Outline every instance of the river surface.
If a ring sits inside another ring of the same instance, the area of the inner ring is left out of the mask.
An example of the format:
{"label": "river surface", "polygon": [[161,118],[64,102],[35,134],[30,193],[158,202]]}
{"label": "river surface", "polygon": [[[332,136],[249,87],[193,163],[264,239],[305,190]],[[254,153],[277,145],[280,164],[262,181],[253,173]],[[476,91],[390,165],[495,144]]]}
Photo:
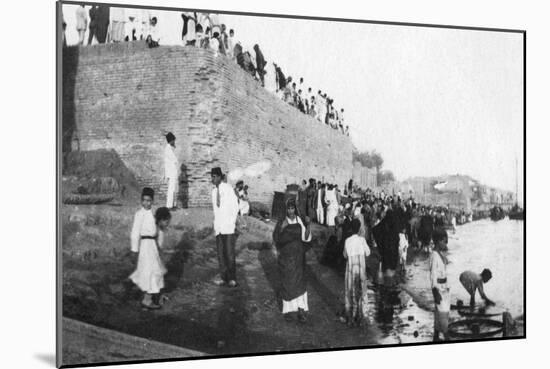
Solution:
{"label": "river surface", "polygon": [[[495,302],[496,306],[487,311],[488,313],[508,311],[515,318],[522,316],[524,312],[523,297],[524,292],[523,221],[506,219],[496,222],[486,219],[473,222],[457,227],[456,232],[449,231],[448,258],[450,262],[447,269],[448,281],[451,291],[451,301],[454,305],[458,299],[463,300],[464,304],[469,304],[469,296],[460,283],[459,276],[465,269],[480,273],[485,267],[492,271],[493,277],[484,287],[486,295]],[[432,300],[428,276],[427,256],[417,255],[412,257],[407,266],[407,280],[400,288],[392,290],[371,289],[369,295],[370,317],[381,330],[380,344],[389,344],[431,341],[433,336],[433,325]],[[451,311],[451,321],[462,319],[456,311]],[[484,305],[478,293],[476,297],[476,306]]]}
{"label": "river surface", "polygon": [[[466,304],[470,302],[468,295],[458,280],[461,271],[470,270],[480,273],[485,267],[492,271],[493,278],[484,285],[485,294],[496,303],[498,307],[510,312],[513,317],[518,317],[524,313],[523,299],[524,291],[524,221],[505,219],[496,222],[486,219],[466,224],[458,227],[455,234],[449,233],[449,258],[451,262],[448,266],[448,273],[453,300],[462,299]],[[476,303],[482,302],[478,294],[476,298]]]}

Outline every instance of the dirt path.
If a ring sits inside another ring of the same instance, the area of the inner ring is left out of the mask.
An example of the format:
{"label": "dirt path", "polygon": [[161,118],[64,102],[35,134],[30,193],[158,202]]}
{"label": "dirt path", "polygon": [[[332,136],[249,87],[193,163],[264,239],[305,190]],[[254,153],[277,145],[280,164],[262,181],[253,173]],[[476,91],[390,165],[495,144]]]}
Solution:
{"label": "dirt path", "polygon": [[171,230],[162,256],[168,270],[166,277],[166,294],[170,300],[158,311],[143,311],[139,304],[141,293],[127,278],[134,268],[129,259],[128,237],[133,209],[126,207],[93,207],[64,209],[63,248],[64,301],[63,308],[65,316],[102,327],[149,339],[214,355],[302,350],[432,341],[433,315],[419,306],[401,289],[385,290],[371,285],[369,289],[369,327],[349,328],[340,322],[338,315],[343,307],[343,292],[344,282],[342,273],[319,263],[327,237],[325,227],[313,226],[314,239],[313,247],[307,254],[306,278],[310,312],[308,322],[304,324],[286,322],[281,315],[281,299],[277,296],[280,286],[276,255],[271,243],[271,233],[274,225],[250,217],[248,231],[239,236],[237,243],[237,276],[239,287],[232,289],[216,286],[212,282],[217,273],[217,259],[209,209],[180,211],[174,215]]}
{"label": "dirt path", "polygon": [[[270,243],[272,225],[251,218],[249,232],[240,236],[237,243],[238,289],[229,289],[213,285],[212,280],[218,272],[214,236],[206,230],[190,230],[177,223],[173,225],[172,246],[163,256],[168,272],[166,278],[167,294],[170,299],[160,311],[143,311],[139,306],[140,293],[127,279],[133,268],[129,261],[126,250],[117,243],[127,243],[124,225],[117,222],[128,223],[132,217],[118,217],[126,212],[117,209],[110,217],[111,221],[92,221],[101,210],[79,209],[81,221],[68,223],[64,233],[64,315],[103,327],[154,340],[213,354],[298,350],[376,344],[378,332],[376,327],[351,329],[339,322],[337,314],[341,308],[343,281],[336,273],[319,265],[315,252],[309,251],[307,272],[310,313],[307,324],[291,323],[284,321],[277,292],[280,288],[276,257]],[[86,240],[103,245],[104,249],[89,253],[81,251],[92,246],[83,244]]]}

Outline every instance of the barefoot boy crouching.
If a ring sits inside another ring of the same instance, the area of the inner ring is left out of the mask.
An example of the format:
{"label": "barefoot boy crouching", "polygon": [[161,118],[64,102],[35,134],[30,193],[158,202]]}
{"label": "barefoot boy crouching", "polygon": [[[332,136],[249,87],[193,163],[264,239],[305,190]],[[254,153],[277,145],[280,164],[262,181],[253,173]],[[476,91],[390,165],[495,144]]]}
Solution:
{"label": "barefoot boy crouching", "polygon": [[153,216],[152,206],[154,198],[154,190],[147,187],[142,190],[141,201],[142,208],[135,214],[134,221],[131,233],[131,251],[137,254],[137,269],[128,277],[145,293],[141,304],[144,308],[151,309],[158,309],[161,307],[159,303],[161,289],[164,287],[164,274],[167,273],[159,254],[159,249],[162,245],[164,238],[164,232],[168,226],[171,218],[169,210],[164,207],[159,208]]}

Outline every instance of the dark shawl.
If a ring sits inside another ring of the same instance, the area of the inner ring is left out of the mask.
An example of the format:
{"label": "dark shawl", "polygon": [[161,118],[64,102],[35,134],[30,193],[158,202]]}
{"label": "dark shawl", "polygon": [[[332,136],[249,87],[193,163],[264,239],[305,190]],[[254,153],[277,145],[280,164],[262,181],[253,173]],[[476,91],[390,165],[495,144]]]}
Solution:
{"label": "dark shawl", "polygon": [[304,277],[305,255],[305,249],[302,240],[302,232],[300,224],[290,224],[283,229],[281,227],[283,221],[279,221],[276,226],[273,235],[273,239],[278,251],[278,262],[282,286],[281,295],[284,301],[290,301],[300,296],[306,292],[306,285]]}
{"label": "dark shawl", "polygon": [[316,205],[315,200],[317,191],[314,187],[310,185],[306,190],[307,194],[307,215],[312,219],[316,217],[316,213],[315,208],[316,210]]}
{"label": "dark shawl", "polygon": [[383,218],[373,229],[373,236],[378,246],[382,261],[382,269],[386,270],[390,269],[395,270],[398,262],[399,238],[399,221],[394,211],[388,210]]}
{"label": "dark shawl", "polygon": [[264,68],[266,64],[265,58],[264,58],[263,54],[258,46],[254,48],[256,57],[256,67],[259,72],[263,72]]}
{"label": "dark shawl", "polygon": [[431,215],[424,215],[420,218],[420,222],[418,232],[417,231],[419,240],[424,244],[422,245],[428,245],[432,239],[432,235],[434,227],[434,223],[433,218]]}
{"label": "dark shawl", "polygon": [[307,195],[307,190],[301,190],[301,188],[298,192],[297,201],[296,203],[299,216],[304,217],[307,215],[308,202]]}

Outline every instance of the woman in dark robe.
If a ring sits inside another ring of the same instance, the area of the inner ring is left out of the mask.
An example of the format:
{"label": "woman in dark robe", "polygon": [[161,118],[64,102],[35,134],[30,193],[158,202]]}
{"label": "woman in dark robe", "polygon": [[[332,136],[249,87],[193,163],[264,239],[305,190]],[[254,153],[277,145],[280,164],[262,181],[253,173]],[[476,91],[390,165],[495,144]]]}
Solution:
{"label": "woman in dark robe", "polygon": [[105,43],[107,38],[108,28],[110,20],[110,7],[105,5],[99,5],[97,9],[96,18],[96,37],[99,43]]}
{"label": "woman in dark robe", "polygon": [[447,232],[445,228],[445,225],[444,220],[442,216],[438,216],[435,220],[434,229],[432,236],[433,241],[434,245],[441,243],[440,248],[441,250],[446,251],[447,251],[448,238]]}
{"label": "woman in dark robe", "polygon": [[297,213],[296,205],[294,199],[288,199],[286,207],[286,217],[278,222],[273,233],[273,239],[278,252],[278,262],[282,284],[282,289],[281,293],[283,301],[283,307],[282,312],[286,321],[292,321],[296,313],[300,322],[305,322],[306,318],[305,314],[308,310],[306,284],[304,276],[305,258],[305,251],[304,242],[311,242],[311,236],[309,220],[306,216],[305,221],[301,220]]}
{"label": "woman in dark robe", "polygon": [[434,221],[432,216],[429,212],[425,212],[421,215],[420,222],[418,232],[417,231],[419,241],[421,242],[421,250],[425,250],[428,251],[429,245],[432,240],[432,236],[434,228]]}
{"label": "woman in dark robe", "polygon": [[382,262],[382,270],[384,274],[384,279],[387,284],[393,284],[395,272],[396,271],[399,258],[399,222],[395,213],[391,208],[388,208],[382,216],[382,220],[373,228],[373,235],[381,256]]}

